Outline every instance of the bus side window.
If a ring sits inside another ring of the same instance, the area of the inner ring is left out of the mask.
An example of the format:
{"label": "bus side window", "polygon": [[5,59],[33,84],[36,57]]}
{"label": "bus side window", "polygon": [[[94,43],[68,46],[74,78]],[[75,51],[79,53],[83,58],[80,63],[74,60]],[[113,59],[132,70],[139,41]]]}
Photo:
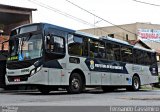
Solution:
{"label": "bus side window", "polygon": [[89,39],[86,37],[84,37],[83,48],[83,56],[88,56],[88,51],[89,47],[88,49],[89,43]]}
{"label": "bus side window", "polygon": [[99,53],[99,58],[105,58],[106,56],[105,43],[100,41],[99,44],[99,52],[98,55]]}
{"label": "bus side window", "polygon": [[108,42],[106,46],[107,52],[107,59],[110,60],[121,61],[120,50],[120,46],[115,44],[109,43]]}
{"label": "bus side window", "polygon": [[144,61],[142,60],[144,59],[143,55],[143,51],[136,49],[133,50],[134,54],[133,52],[134,56],[133,58],[136,60],[134,62],[137,64],[143,64]]}
{"label": "bus side window", "polygon": [[60,53],[64,53],[65,50],[64,45],[64,39],[62,37],[56,36],[52,35],[54,36],[52,36],[49,38],[47,38],[47,50],[50,52]]}
{"label": "bus side window", "polygon": [[82,56],[83,52],[83,38],[81,37],[69,34],[68,37],[68,53],[71,55],[75,55]]}
{"label": "bus side window", "polygon": [[148,65],[152,64],[151,63],[151,54],[149,52],[145,52],[145,50],[143,54],[144,57],[143,64]]}
{"label": "bus side window", "polygon": [[91,58],[99,58],[98,54],[98,50],[99,42],[95,40],[92,39],[91,38],[89,43],[90,45],[90,50],[89,54]]}
{"label": "bus side window", "polygon": [[106,43],[106,56],[107,60],[115,60],[115,54],[114,56],[113,45],[110,43]]}
{"label": "bus side window", "polygon": [[151,53],[151,64],[157,63],[156,54],[157,53]]}
{"label": "bus side window", "polygon": [[123,62],[127,62],[132,63],[133,61],[132,49],[127,46],[122,46],[121,49],[121,57]]}

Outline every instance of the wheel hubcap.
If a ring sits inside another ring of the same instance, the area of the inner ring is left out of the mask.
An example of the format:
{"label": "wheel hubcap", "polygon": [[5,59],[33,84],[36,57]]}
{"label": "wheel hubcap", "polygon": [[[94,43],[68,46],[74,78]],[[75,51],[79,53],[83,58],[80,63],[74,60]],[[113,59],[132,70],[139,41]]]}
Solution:
{"label": "wheel hubcap", "polygon": [[72,81],[72,85],[74,89],[79,89],[79,80],[74,78]]}
{"label": "wheel hubcap", "polygon": [[134,85],[135,89],[138,89],[139,87],[139,83],[137,79],[134,80]]}

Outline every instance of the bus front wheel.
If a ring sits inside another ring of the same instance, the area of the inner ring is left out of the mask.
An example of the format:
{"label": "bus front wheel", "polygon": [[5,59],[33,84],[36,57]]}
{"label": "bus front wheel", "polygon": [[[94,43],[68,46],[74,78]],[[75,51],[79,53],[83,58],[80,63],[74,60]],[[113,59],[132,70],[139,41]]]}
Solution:
{"label": "bus front wheel", "polygon": [[69,82],[69,86],[67,88],[68,93],[75,94],[82,92],[83,88],[82,78],[81,78],[80,74],[76,73],[73,73],[70,78]]}

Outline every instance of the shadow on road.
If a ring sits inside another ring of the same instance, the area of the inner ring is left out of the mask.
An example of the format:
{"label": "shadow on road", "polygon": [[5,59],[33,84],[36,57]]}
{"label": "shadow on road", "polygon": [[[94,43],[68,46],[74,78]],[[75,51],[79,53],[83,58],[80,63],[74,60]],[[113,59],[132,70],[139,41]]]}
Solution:
{"label": "shadow on road", "polygon": [[[104,92],[100,89],[88,89],[86,90],[82,93],[80,94],[100,94],[115,93],[121,93],[125,92],[123,93],[128,92],[148,92],[153,90],[146,90],[132,91],[127,91],[124,89],[120,89],[112,91],[106,92]],[[0,91],[0,93],[5,94],[20,95],[44,95],[42,94],[37,90],[9,90],[11,91],[7,90],[8,91],[3,90],[5,91]],[[66,92],[68,91],[62,90],[60,91],[52,91],[48,94],[46,95],[78,95],[76,94],[70,94]]]}

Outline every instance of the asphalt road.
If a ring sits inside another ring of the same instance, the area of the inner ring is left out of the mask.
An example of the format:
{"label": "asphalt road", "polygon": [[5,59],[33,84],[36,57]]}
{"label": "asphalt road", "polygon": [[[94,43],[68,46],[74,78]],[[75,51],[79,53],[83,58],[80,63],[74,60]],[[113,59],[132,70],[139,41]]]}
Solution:
{"label": "asphalt road", "polygon": [[112,92],[104,93],[100,90],[89,90],[84,93],[78,94],[69,94],[65,91],[55,91],[51,93],[48,95],[41,95],[39,92],[35,91],[4,91],[0,92],[0,105],[3,106],[11,105],[22,106],[160,106],[160,90],[143,90],[136,92],[129,92],[124,90],[120,90]]}

